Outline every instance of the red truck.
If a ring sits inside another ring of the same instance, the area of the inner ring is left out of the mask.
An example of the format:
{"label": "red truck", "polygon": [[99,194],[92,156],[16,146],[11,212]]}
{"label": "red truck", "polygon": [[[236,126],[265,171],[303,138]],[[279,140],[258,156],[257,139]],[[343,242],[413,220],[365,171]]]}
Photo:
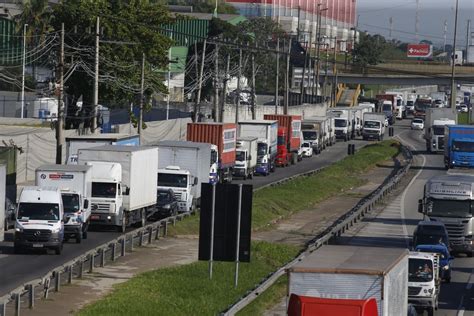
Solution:
{"label": "red truck", "polygon": [[378,316],[377,304],[374,298],[360,300],[350,299],[333,299],[301,296],[292,294],[290,298],[288,309],[288,316],[308,316],[312,315],[325,316],[343,315],[354,316]]}
{"label": "red truck", "polygon": [[301,127],[302,119],[300,115],[280,115],[264,114],[264,120],[274,120],[278,121],[278,138],[276,164],[278,166],[288,166],[290,163],[295,165],[298,160],[298,154],[301,144]]}
{"label": "red truck", "polygon": [[232,178],[233,168],[235,164],[236,156],[236,141],[237,133],[236,124],[232,123],[216,123],[208,122],[206,123],[188,123],[187,128],[187,140],[195,142],[207,143],[211,144],[211,156],[209,182],[212,183],[221,182],[231,182]]}

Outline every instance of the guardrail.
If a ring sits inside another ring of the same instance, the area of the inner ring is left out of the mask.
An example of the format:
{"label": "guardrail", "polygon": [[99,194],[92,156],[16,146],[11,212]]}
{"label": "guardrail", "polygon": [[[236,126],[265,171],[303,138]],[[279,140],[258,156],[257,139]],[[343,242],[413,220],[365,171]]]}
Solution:
{"label": "guardrail", "polygon": [[361,200],[358,204],[345,214],[343,215],[324,231],[307,243],[306,248],[293,260],[273,273],[245,295],[241,299],[231,306],[221,314],[227,316],[234,315],[254,300],[278,280],[282,276],[286,273],[286,270],[302,260],[309,254],[317,250],[323,245],[328,244],[333,239],[339,237],[372,210],[380,203],[395,189],[402,178],[411,168],[413,157],[411,153],[406,147],[402,146],[402,151],[408,163],[393,176],[386,181],[367,197]]}

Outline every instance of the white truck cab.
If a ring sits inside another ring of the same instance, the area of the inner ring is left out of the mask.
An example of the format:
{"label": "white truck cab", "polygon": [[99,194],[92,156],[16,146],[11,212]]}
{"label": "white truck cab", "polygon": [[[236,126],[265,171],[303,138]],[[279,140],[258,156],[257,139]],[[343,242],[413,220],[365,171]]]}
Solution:
{"label": "white truck cab", "polygon": [[192,187],[197,184],[197,178],[194,178],[188,170],[183,170],[178,166],[168,166],[163,169],[158,169],[158,189],[163,190],[167,190],[171,189],[173,192],[175,197],[178,202],[180,212],[186,212],[192,209],[194,205],[194,197],[192,193]]}
{"label": "white truck cab", "polygon": [[56,187],[44,187],[33,186],[23,188],[19,200],[15,216],[16,220],[15,223],[14,252],[19,253],[25,249],[53,249],[56,254],[61,254],[63,246],[64,234],[64,211],[62,198],[60,189]]}
{"label": "white truck cab", "polygon": [[428,311],[428,315],[433,315],[434,311],[438,308],[438,300],[440,289],[439,266],[439,254],[434,253],[416,252],[410,252],[409,257],[409,269],[408,292],[408,301],[416,308],[418,312]]}

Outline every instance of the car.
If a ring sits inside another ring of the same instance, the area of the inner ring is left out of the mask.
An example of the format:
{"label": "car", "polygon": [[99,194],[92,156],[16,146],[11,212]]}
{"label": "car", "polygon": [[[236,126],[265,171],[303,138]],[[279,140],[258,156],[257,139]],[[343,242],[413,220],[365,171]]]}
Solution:
{"label": "car", "polygon": [[449,247],[449,236],[444,223],[437,221],[420,221],[414,231],[412,240],[413,248],[415,248],[419,245],[430,245],[443,244]]}
{"label": "car", "polygon": [[313,155],[313,149],[310,143],[306,142],[304,142],[301,147],[303,151],[303,157],[312,157]]}
{"label": "car", "polygon": [[157,189],[157,211],[156,215],[157,219],[165,218],[171,216],[175,216],[178,212],[179,207],[178,202],[175,197],[173,190],[169,189],[168,190],[164,189]]}
{"label": "car", "polygon": [[463,113],[467,113],[468,111],[468,106],[465,104],[461,104],[460,107],[460,112]]}
{"label": "car", "polygon": [[411,123],[411,129],[414,130],[423,130],[424,128],[424,120],[419,118],[414,118]]}
{"label": "car", "polygon": [[434,253],[439,254],[440,259],[439,270],[439,274],[441,279],[446,281],[446,283],[450,283],[451,277],[451,261],[455,259],[450,255],[448,247],[444,244],[437,244],[433,245],[431,244],[427,245],[423,244],[424,245],[418,245],[415,249],[415,251],[421,252]]}

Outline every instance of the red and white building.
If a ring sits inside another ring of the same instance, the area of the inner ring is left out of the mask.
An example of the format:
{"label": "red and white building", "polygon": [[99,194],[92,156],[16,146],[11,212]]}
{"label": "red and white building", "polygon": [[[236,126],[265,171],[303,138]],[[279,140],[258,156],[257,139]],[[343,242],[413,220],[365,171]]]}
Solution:
{"label": "red and white building", "polygon": [[319,12],[321,16],[321,29],[320,29],[322,41],[332,49],[337,45],[338,49],[345,50],[353,45],[354,40],[358,41],[358,33],[355,29],[356,23],[356,0],[226,0],[227,3],[232,5],[238,9],[241,15],[249,17],[256,16],[268,16],[280,22],[283,28],[289,33],[296,33],[298,28],[298,14],[299,16],[299,26],[300,34],[305,34],[305,36],[300,36],[300,40],[305,41],[309,41],[309,36],[314,44],[318,28],[317,24]]}

